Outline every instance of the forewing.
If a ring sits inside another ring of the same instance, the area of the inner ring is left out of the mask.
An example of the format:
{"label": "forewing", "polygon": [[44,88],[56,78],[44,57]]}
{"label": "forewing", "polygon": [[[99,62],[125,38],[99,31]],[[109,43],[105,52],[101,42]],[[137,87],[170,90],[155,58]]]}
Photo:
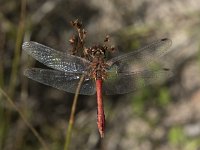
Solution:
{"label": "forewing", "polygon": [[123,94],[135,91],[136,90],[150,84],[159,83],[172,76],[173,73],[169,70],[167,69],[163,69],[161,70],[156,70],[152,71],[148,70],[144,70],[132,73],[126,74],[127,73],[112,74],[109,76],[107,78],[103,83],[103,89],[104,93],[108,95],[119,94]]}
{"label": "forewing", "polygon": [[40,62],[46,65],[51,68],[62,71],[68,72],[72,72],[83,73],[86,69],[90,62],[82,58],[72,55],[66,53],[60,52],[48,47],[43,45],[36,42],[30,41],[31,42],[27,42],[23,43],[22,47],[24,51],[25,51],[30,55]]}
{"label": "forewing", "polygon": [[117,66],[119,72],[126,72],[128,68],[132,67],[133,66],[138,64],[147,65],[151,62],[156,60],[160,57],[164,55],[168,52],[169,52],[169,47],[171,46],[172,42],[170,39],[165,38],[154,42],[148,45],[147,46],[132,52],[116,57],[111,59],[107,61],[107,64],[112,67],[113,66]]}
{"label": "forewing", "polygon": [[[77,87],[79,82],[82,75],[83,74],[77,73],[63,72],[55,70],[47,69],[36,68],[32,68],[30,69],[26,69],[24,73],[25,76],[36,81],[56,88],[70,93],[75,93]],[[81,87],[79,94],[87,95],[91,95],[95,94],[96,90],[95,86],[95,82],[91,79],[86,77]]]}

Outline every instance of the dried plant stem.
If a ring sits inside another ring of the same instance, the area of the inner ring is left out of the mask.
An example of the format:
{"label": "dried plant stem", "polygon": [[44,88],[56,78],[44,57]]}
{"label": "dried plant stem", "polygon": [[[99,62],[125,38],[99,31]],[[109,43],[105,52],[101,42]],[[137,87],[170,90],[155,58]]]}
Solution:
{"label": "dried plant stem", "polygon": [[71,139],[72,130],[74,122],[74,118],[76,109],[77,102],[80,89],[85,77],[85,75],[82,75],[78,84],[75,95],[74,97],[72,106],[71,111],[69,122],[67,130],[65,143],[64,148],[64,150],[68,150],[69,148],[70,143]]}
{"label": "dried plant stem", "polygon": [[4,60],[3,62],[4,58],[3,60],[4,56],[4,51],[5,37],[5,33],[1,31],[1,28],[0,31],[0,42],[1,40],[0,49],[0,87],[3,87],[4,85]]}
{"label": "dried plant stem", "polygon": [[9,95],[12,97],[14,93],[15,88],[17,79],[18,68],[20,60],[20,56],[21,44],[23,39],[25,23],[26,7],[26,2],[27,4],[26,0],[21,0],[21,10],[19,24],[17,30],[17,34],[15,46],[15,51],[14,58],[12,62],[12,69],[10,78],[9,89]]}
{"label": "dried plant stem", "polygon": [[44,149],[45,150],[49,150],[46,144],[43,139],[39,134],[29,122],[26,118],[22,111],[17,107],[11,98],[7,95],[1,87],[0,89],[0,94],[1,92],[3,96],[4,95],[9,104],[17,111],[24,122],[33,133],[39,141],[43,147]]}

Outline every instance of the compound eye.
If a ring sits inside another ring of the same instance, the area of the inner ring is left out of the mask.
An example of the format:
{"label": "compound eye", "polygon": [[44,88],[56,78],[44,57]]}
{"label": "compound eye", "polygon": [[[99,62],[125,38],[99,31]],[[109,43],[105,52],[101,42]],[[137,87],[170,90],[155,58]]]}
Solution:
{"label": "compound eye", "polygon": [[91,49],[93,50],[90,52],[95,53],[95,49]]}
{"label": "compound eye", "polygon": [[99,51],[97,51],[96,54],[99,55],[102,53]]}

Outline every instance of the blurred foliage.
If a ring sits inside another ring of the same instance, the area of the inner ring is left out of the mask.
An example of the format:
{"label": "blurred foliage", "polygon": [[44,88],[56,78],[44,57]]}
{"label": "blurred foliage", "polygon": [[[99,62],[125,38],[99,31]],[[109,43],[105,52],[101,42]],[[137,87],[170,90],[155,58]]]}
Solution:
{"label": "blurred foliage", "polygon": [[161,90],[160,88],[159,96],[158,100],[160,105],[163,107],[164,107],[169,104],[169,103],[171,99],[169,91],[167,88],[162,88]]}
{"label": "blurred foliage", "polygon": [[137,49],[141,47],[144,43],[142,43],[142,39],[146,38],[147,37],[152,34],[151,32],[152,30],[145,26],[146,27],[142,27],[136,28],[133,26],[132,26],[122,29],[118,32],[112,35],[115,37],[116,41],[117,44],[120,50],[124,50],[125,52],[129,52]]}
{"label": "blurred foliage", "polygon": [[168,136],[169,141],[171,144],[180,145],[178,146],[183,146],[186,141],[186,138],[183,131],[181,127],[172,127],[169,131]]}
{"label": "blurred foliage", "polygon": [[200,138],[191,139],[187,137],[184,133],[183,128],[180,126],[175,126],[171,128],[170,129],[168,135],[168,139],[171,145],[175,145],[177,148],[185,150],[194,150],[198,149],[198,148],[200,145]]}
{"label": "blurred foliage", "polygon": [[[142,89],[138,91],[133,95],[132,102],[133,108],[133,112],[138,114],[141,115],[145,114],[146,113],[145,110],[147,110],[147,107],[148,109],[150,104],[153,107],[159,107],[163,109],[169,104],[171,99],[170,97],[169,90],[167,88],[163,87],[159,88],[158,86],[157,89],[154,87],[150,88],[148,87],[143,89]],[[152,100],[149,100],[150,99]]]}

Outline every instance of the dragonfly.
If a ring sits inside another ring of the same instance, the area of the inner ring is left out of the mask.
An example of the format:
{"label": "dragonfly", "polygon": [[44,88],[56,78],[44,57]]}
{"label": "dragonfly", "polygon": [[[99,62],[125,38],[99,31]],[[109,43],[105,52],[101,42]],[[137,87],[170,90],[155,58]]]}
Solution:
{"label": "dragonfly", "polygon": [[104,47],[100,45],[96,45],[90,48],[88,52],[88,58],[85,58],[70,54],[66,52],[62,52],[38,43],[33,41],[25,42],[23,43],[22,48],[23,50],[34,58],[41,63],[49,67],[51,69],[33,68],[27,69],[24,71],[24,75],[31,79],[49,86],[71,93],[75,93],[76,89],[81,77],[84,75],[84,80],[80,89],[79,94],[86,95],[94,95],[96,92],[97,98],[97,124],[100,135],[103,139],[105,131],[105,117],[103,105],[102,93],[107,95],[122,94],[129,93],[147,85],[152,84],[156,82],[171,76],[172,74],[171,70],[167,68],[161,67],[155,69],[147,66],[153,62],[155,62],[167,53],[169,52],[169,47],[171,46],[172,42],[169,38],[164,38],[151,43],[144,47],[134,51],[124,54],[115,57],[107,60],[107,56]]}

